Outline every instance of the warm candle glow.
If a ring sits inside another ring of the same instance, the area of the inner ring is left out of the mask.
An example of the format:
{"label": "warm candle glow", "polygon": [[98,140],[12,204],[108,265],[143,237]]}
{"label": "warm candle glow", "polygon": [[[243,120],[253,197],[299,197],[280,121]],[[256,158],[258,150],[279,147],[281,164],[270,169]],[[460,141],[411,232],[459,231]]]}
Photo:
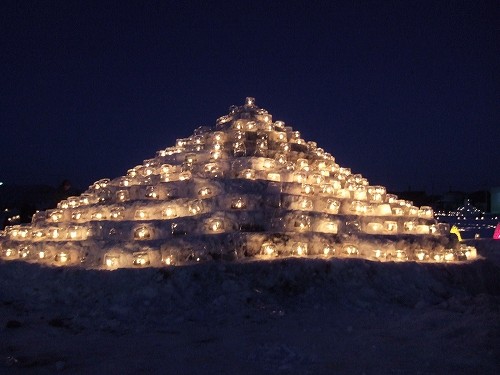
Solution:
{"label": "warm candle glow", "polygon": [[212,219],[208,221],[208,230],[211,232],[220,232],[224,231],[224,221],[221,219]]}
{"label": "warm candle glow", "polygon": [[124,214],[124,208],[122,207],[116,207],[110,210],[110,219],[115,220],[120,220],[124,218],[123,216]]}
{"label": "warm candle glow", "polygon": [[390,233],[390,234],[397,233],[398,227],[398,225],[396,221],[385,221],[384,224],[384,228],[385,232]]}
{"label": "warm candle glow", "polygon": [[162,259],[162,263],[163,263],[168,266],[173,265],[174,263],[173,258],[170,254],[169,256],[167,256],[163,258]]}
{"label": "warm candle glow", "polygon": [[314,187],[310,185],[306,184],[303,184],[302,187],[302,193],[308,195],[313,195],[314,193]]}
{"label": "warm candle glow", "polygon": [[177,217],[177,212],[176,208],[171,206],[167,206],[162,212],[164,217],[168,219]]}
{"label": "warm candle glow", "polygon": [[328,244],[325,244],[323,248],[323,255],[327,256],[334,255],[335,253],[335,248]]}
{"label": "warm candle glow", "polygon": [[73,226],[68,229],[68,238],[72,240],[75,240],[80,238],[81,237],[80,232],[81,232],[81,228],[77,226]]}
{"label": "warm candle glow", "polygon": [[136,266],[143,267],[141,266],[146,266],[150,264],[150,260],[149,256],[147,252],[137,252],[133,254],[133,265]]}
{"label": "warm candle glow", "polygon": [[355,255],[359,255],[359,251],[358,247],[352,244],[347,244],[343,246],[342,250],[345,255],[353,256]]}
{"label": "warm candle glow", "polygon": [[134,238],[138,240],[146,240],[151,238],[151,232],[149,228],[145,226],[144,226],[137,228],[134,232]]}
{"label": "warm candle glow", "polygon": [[60,232],[59,228],[50,228],[49,231],[49,237],[53,239],[58,239],[60,236]]}
{"label": "warm candle glow", "polygon": [[340,202],[334,199],[328,199],[327,201],[326,208],[328,212],[329,213],[334,214],[338,214],[340,206]]}
{"label": "warm candle glow", "polygon": [[50,220],[55,223],[60,222],[62,221],[63,215],[63,211],[59,210],[55,211],[54,211],[49,214]]}
{"label": "warm candle glow", "polygon": [[252,169],[246,169],[242,171],[242,177],[246,179],[255,179],[255,171]]}
{"label": "warm candle glow", "polygon": [[313,209],[313,204],[311,199],[306,197],[301,197],[299,203],[299,209],[308,211]]}
{"label": "warm candle glow", "polygon": [[147,186],[146,189],[145,197],[151,199],[159,199],[159,193],[156,187],[154,186]]}
{"label": "warm candle glow", "polygon": [[189,212],[193,215],[196,215],[202,212],[203,208],[203,204],[202,201],[198,200],[192,201],[194,202],[189,203],[188,208]]}
{"label": "warm candle glow", "polygon": [[70,257],[69,253],[63,251],[58,253],[57,253],[55,257],[55,261],[59,263],[65,263],[69,262],[70,258]]}
{"label": "warm candle glow", "polygon": [[116,192],[116,197],[119,202],[121,202],[125,201],[129,199],[129,194],[127,190],[120,190]]}
{"label": "warm candle glow", "polygon": [[207,197],[212,195],[212,190],[208,187],[203,187],[198,191],[198,195],[201,197]]}
{"label": "warm candle glow", "polygon": [[421,261],[425,260],[428,256],[428,253],[427,255],[426,251],[420,249],[415,252],[415,255],[418,260]]}
{"label": "warm candle glow", "polygon": [[91,217],[93,218],[91,219],[97,220],[101,220],[105,219],[105,214],[103,212],[99,211],[92,213]]}
{"label": "warm candle glow", "polygon": [[276,245],[272,243],[268,242],[267,242],[263,244],[261,250],[263,254],[268,256],[277,255],[276,252]]}
{"label": "warm candle glow", "polygon": [[231,208],[234,209],[245,209],[247,205],[246,206],[246,202],[243,197],[240,197],[233,199],[231,203]]}
{"label": "warm candle glow", "polygon": [[292,249],[292,254],[299,256],[302,256],[307,255],[308,250],[308,246],[307,243],[300,242],[296,242],[298,243],[293,244]]}
{"label": "warm candle glow", "polygon": [[[362,257],[369,260],[388,261],[451,262],[476,259],[476,248],[449,239],[450,225],[439,222],[444,217],[429,206],[416,207],[413,202],[388,193],[384,186],[373,185],[363,176],[337,164],[334,157],[311,140],[304,140],[299,132],[281,121],[272,122],[272,115],[257,106],[253,98],[247,98],[244,105],[231,107],[228,114],[219,118],[213,127],[200,125],[189,137],[177,139],[174,146],[159,150],[150,158],[116,178],[98,180],[79,196],[70,196],[57,202],[57,208],[36,213],[29,224],[21,224],[20,212],[5,212],[7,228],[0,232],[0,251],[1,257],[50,265],[63,264],[102,268],[172,265],[211,259],[238,259],[256,254],[264,256],[321,256]],[[484,220],[484,213],[476,210],[474,225]],[[463,226],[454,228],[454,233],[464,234]],[[472,226],[479,236],[482,227]],[[366,152],[356,144],[358,152]]]}
{"label": "warm candle glow", "polygon": [[304,215],[300,215],[295,219],[294,223],[294,227],[300,231],[304,231],[309,229],[311,225],[310,219],[308,216]]}
{"label": "warm candle glow", "polygon": [[110,254],[106,254],[104,258],[104,262],[107,268],[116,268],[119,266],[119,262],[120,256],[118,255]]}
{"label": "warm candle glow", "polygon": [[191,179],[191,172],[189,171],[184,171],[186,172],[181,172],[179,175],[179,180],[181,181],[185,181]]}
{"label": "warm candle glow", "polygon": [[135,211],[135,216],[134,214],[135,219],[140,220],[144,220],[149,218],[149,216],[146,210],[142,209],[139,209]]}

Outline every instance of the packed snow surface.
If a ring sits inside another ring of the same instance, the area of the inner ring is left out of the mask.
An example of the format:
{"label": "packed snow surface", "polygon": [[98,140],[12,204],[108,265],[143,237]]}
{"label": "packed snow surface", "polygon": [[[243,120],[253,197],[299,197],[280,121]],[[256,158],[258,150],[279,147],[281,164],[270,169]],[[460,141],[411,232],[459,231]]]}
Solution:
{"label": "packed snow surface", "polygon": [[500,241],[475,241],[480,260],[456,263],[379,262],[342,258],[320,259],[292,258],[235,262],[214,261],[186,266],[138,269],[90,270],[74,267],[55,267],[16,261],[0,261],[0,373],[17,374],[347,374],[499,374],[500,367]]}

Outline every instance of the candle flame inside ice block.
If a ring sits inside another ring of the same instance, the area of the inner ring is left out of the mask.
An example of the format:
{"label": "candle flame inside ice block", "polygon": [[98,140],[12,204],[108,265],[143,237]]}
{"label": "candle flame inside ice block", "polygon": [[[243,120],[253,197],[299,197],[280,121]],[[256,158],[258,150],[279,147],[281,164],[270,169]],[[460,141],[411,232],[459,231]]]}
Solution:
{"label": "candle flame inside ice block", "polygon": [[188,204],[188,210],[192,215],[196,215],[202,212],[203,210],[203,204],[201,200],[194,200]]}
{"label": "candle flame inside ice block", "polygon": [[299,209],[309,211],[307,210],[312,210],[313,206],[313,203],[311,199],[306,197],[302,197],[299,201]]}
{"label": "candle flame inside ice block", "polygon": [[68,239],[72,240],[76,240],[81,238],[81,227],[77,226],[73,226],[68,229]]}
{"label": "candle flame inside ice block", "polygon": [[302,242],[298,242],[292,245],[292,253],[295,255],[302,256],[307,254],[308,248],[307,243]]}
{"label": "candle flame inside ice block", "polygon": [[122,207],[115,207],[110,210],[110,219],[115,220],[120,220],[124,218],[124,208]]}
{"label": "candle flame inside ice block", "polygon": [[50,220],[55,223],[60,222],[62,222],[61,221],[63,217],[63,211],[61,210],[55,210],[49,214]]}
{"label": "candle flame inside ice block", "polygon": [[314,193],[314,187],[310,185],[306,184],[303,184],[302,187],[302,193],[308,195],[313,195]]}
{"label": "candle flame inside ice block", "polygon": [[167,206],[162,212],[163,216],[168,219],[177,217],[177,212],[176,208],[171,206]]}
{"label": "candle flame inside ice block", "polygon": [[352,244],[345,244],[342,249],[342,252],[346,255],[352,256],[357,255],[359,254],[359,250],[357,246]]}
{"label": "candle flame inside ice block", "polygon": [[105,215],[104,213],[100,211],[95,211],[97,212],[92,213],[91,218],[95,220],[101,220],[105,219]]}
{"label": "candle flame inside ice block", "polygon": [[333,214],[338,214],[340,207],[340,202],[334,199],[328,199],[327,202],[326,209],[328,213]]}
{"label": "candle flame inside ice block", "polygon": [[201,197],[207,197],[212,195],[212,190],[208,187],[203,187],[198,191],[198,195]]}
{"label": "candle flame inside ice block", "polygon": [[223,232],[225,228],[224,227],[224,221],[221,219],[216,219],[218,218],[214,219],[210,219],[207,224],[207,225],[209,232],[217,232],[215,233]]}
{"label": "candle flame inside ice block", "polygon": [[150,229],[146,226],[141,226],[134,231],[134,238],[138,240],[146,240],[151,238],[151,233]]}
{"label": "candle flame inside ice block", "polygon": [[242,178],[254,180],[252,179],[255,179],[255,171],[252,169],[246,169],[242,171]]}
{"label": "candle flame inside ice block", "polygon": [[398,227],[398,225],[396,221],[385,221],[384,224],[384,228],[385,232],[389,234],[393,234],[397,233]]}
{"label": "candle flame inside ice block", "polygon": [[163,263],[168,266],[173,265],[174,263],[173,257],[171,255],[167,255],[169,256],[162,257],[162,263]]}
{"label": "candle flame inside ice block", "polygon": [[111,254],[106,254],[104,258],[104,262],[107,268],[115,268],[119,267],[120,262],[119,264],[120,257],[119,255]]}
{"label": "candle flame inside ice block", "polygon": [[179,175],[179,180],[181,181],[185,181],[191,179],[191,175],[192,176],[190,171],[184,171],[186,172],[181,172]]}
{"label": "candle flame inside ice block", "polygon": [[135,215],[134,216],[136,220],[144,220],[149,218],[148,212],[144,209],[139,209],[135,211]]}
{"label": "candle flame inside ice block", "polygon": [[70,255],[66,252],[64,251],[60,251],[62,252],[57,253],[55,257],[55,261],[59,263],[67,263],[70,259]]}
{"label": "candle flame inside ice block", "polygon": [[159,193],[157,187],[153,186],[147,186],[146,189],[145,197],[147,198],[154,199],[158,199],[159,197]]}
{"label": "candle flame inside ice block", "polygon": [[244,198],[240,197],[233,199],[231,203],[231,208],[234,209],[245,209],[247,206],[246,201]]}
{"label": "candle flame inside ice block", "polygon": [[377,222],[370,222],[367,224],[366,231],[368,233],[374,234],[383,233],[384,227],[385,226],[381,223]]}
{"label": "candle flame inside ice block", "polygon": [[135,252],[133,255],[133,265],[136,266],[143,267],[141,266],[146,266],[150,264],[150,260],[149,256],[147,252]]}
{"label": "candle flame inside ice block", "polygon": [[415,257],[416,255],[417,260],[422,261],[429,257],[426,251],[422,249],[420,249],[415,252]]}
{"label": "candle flame inside ice block", "polygon": [[294,227],[300,231],[304,231],[309,229],[311,225],[310,219],[308,216],[304,215],[300,215],[295,219],[294,226]]}
{"label": "candle flame inside ice block", "polygon": [[323,255],[327,256],[336,254],[335,253],[335,248],[328,244],[325,244],[323,247]]}
{"label": "candle flame inside ice block", "polygon": [[60,229],[58,228],[49,228],[48,233],[49,233],[49,237],[53,239],[58,239],[60,236]]}
{"label": "candle flame inside ice block", "polygon": [[117,201],[122,202],[127,201],[129,198],[129,192],[126,190],[120,190],[116,192],[116,197]]}
{"label": "candle flame inside ice block", "polygon": [[427,206],[422,206],[418,211],[418,215],[419,217],[428,218],[433,218],[433,210],[431,207]]}
{"label": "candle flame inside ice block", "polygon": [[270,242],[267,242],[262,245],[261,250],[263,254],[268,256],[277,255],[276,252],[276,245]]}

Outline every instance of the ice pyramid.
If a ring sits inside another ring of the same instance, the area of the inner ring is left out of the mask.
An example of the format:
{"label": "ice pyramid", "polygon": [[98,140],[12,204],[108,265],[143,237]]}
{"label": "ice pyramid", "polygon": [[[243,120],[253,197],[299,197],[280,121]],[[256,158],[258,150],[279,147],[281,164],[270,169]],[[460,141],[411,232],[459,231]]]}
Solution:
{"label": "ice pyramid", "polygon": [[234,260],[249,257],[273,258],[282,256],[359,257],[376,260],[457,261],[475,257],[474,248],[461,246],[449,236],[449,225],[436,222],[431,207],[418,207],[387,192],[384,186],[371,186],[365,177],[338,165],[333,157],[314,142],[302,140],[300,133],[281,121],[273,122],[271,114],[256,106],[254,98],[246,98],[244,106],[231,106],[229,114],[218,119],[214,127],[198,127],[192,136],[177,140],[175,146],[158,151],[154,157],[131,169],[122,177],[98,180],[84,193],[59,202],[57,208],[34,214],[31,225],[7,227],[0,240],[2,258],[52,264],[63,264],[102,268],[173,265],[212,259]]}

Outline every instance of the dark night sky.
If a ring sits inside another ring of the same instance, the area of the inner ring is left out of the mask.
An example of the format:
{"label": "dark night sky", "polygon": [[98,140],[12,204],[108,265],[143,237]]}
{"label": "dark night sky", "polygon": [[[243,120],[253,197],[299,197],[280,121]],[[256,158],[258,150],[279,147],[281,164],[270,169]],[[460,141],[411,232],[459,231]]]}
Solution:
{"label": "dark night sky", "polygon": [[153,156],[157,150],[173,145],[176,139],[188,136],[200,125],[212,125],[232,104],[241,105],[247,95],[256,97],[257,104],[298,130],[336,157],[338,163],[393,191],[411,189],[437,193],[451,189],[472,190],[500,186],[500,30],[500,6],[498,1],[338,1],[241,1],[221,2],[147,1],[143,2],[3,1],[0,7],[0,123],[0,181],[7,183],[57,185],[66,177],[83,190],[96,179],[121,176],[130,168]]}

